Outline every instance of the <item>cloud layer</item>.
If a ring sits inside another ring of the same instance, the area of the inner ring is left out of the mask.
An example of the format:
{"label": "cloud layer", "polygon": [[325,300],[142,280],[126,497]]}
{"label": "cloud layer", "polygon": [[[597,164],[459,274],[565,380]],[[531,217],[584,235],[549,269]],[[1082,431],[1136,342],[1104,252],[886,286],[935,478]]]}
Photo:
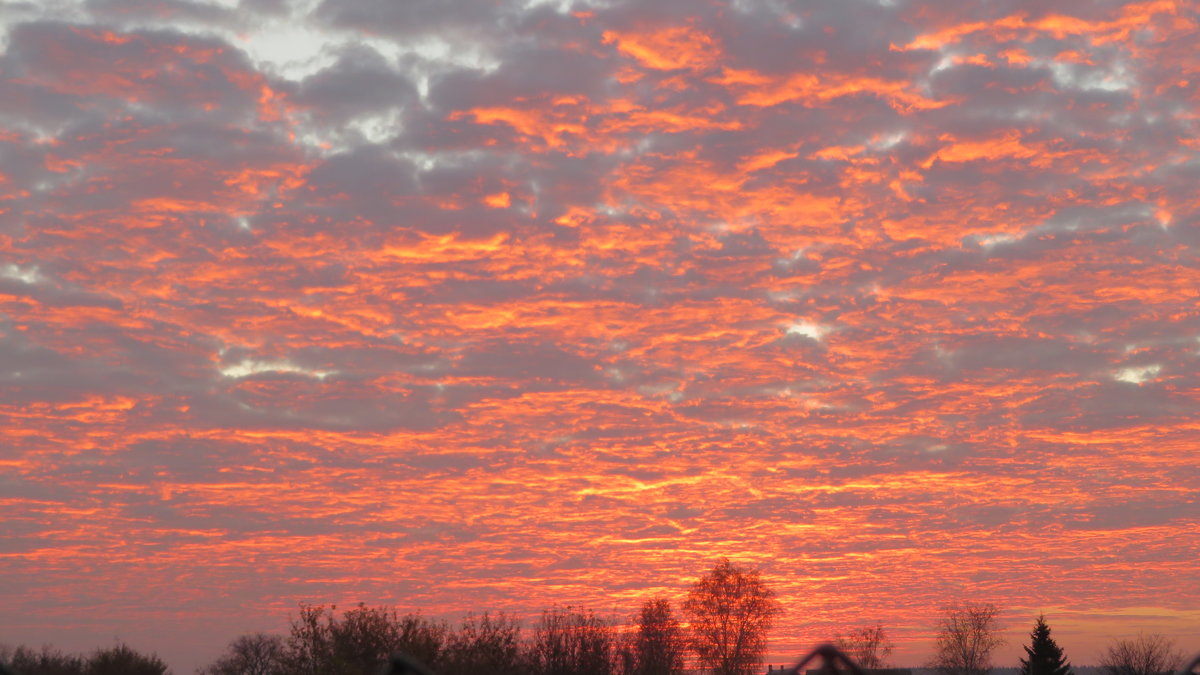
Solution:
{"label": "cloud layer", "polygon": [[1076,661],[1091,661],[1107,637],[1143,628],[1192,636],[1197,625],[1200,405],[1200,180],[1198,8],[1194,1],[1096,2],[1069,8],[1031,2],[853,1],[693,3],[90,0],[12,4],[0,28],[0,593],[13,639],[94,645],[119,630],[188,664],[214,654],[235,630],[281,626],[297,601],[388,602],[446,615],[482,607],[532,612],[553,602],[577,602],[626,615],[649,593],[679,593],[720,555],[762,567],[789,608],[772,644],[780,660],[848,625],[880,619],[901,639],[900,660],[918,660],[938,605],[961,597],[998,602],[1020,632],[1039,610],[1057,617]]}

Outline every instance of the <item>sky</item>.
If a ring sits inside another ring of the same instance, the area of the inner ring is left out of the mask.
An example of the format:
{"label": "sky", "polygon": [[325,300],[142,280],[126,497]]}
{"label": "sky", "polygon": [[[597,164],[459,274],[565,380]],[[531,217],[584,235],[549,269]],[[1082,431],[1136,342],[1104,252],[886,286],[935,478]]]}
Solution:
{"label": "sky", "polygon": [[996,661],[1011,666],[1040,611],[1074,663],[1093,663],[1112,639],[1157,631],[1200,651],[1200,132],[1200,3],[1190,0],[1055,2],[1023,0],[470,0],[6,0],[0,4],[0,607],[0,641],[86,650],[122,639],[189,674],[243,631],[284,631],[300,602],[387,604],[444,619],[490,608],[532,617],[551,604],[573,604],[626,620],[651,595],[676,599],[722,556],[760,570],[783,604],[769,659],[786,664],[837,632],[880,621],[895,639],[898,664],[923,663],[941,607],[952,602],[995,602],[1009,642]]}

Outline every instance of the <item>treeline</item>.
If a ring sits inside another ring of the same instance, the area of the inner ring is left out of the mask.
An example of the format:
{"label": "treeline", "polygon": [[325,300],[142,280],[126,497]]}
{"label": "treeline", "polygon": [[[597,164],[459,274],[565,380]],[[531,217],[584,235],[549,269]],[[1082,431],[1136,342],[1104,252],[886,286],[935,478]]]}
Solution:
{"label": "treeline", "polygon": [[[685,666],[686,639],[668,601],[660,599],[647,602],[639,615],[638,631],[632,636],[622,627],[587,610],[564,606],[545,610],[530,632],[524,631],[516,617],[502,612],[467,615],[456,627],[415,613],[401,615],[391,608],[361,605],[339,612],[335,606],[301,605],[286,636],[258,633],[237,636],[215,662],[196,672],[200,675],[376,675],[394,653],[404,653],[441,675],[621,675],[679,674]],[[65,654],[51,648],[0,650],[0,662],[8,662],[18,675],[166,675],[168,668],[157,656],[138,653],[123,645],[85,657]]]}
{"label": "treeline", "polygon": [[[737,567],[726,558],[695,583],[677,610],[668,597],[646,600],[627,625],[603,618],[590,610],[564,605],[545,610],[527,631],[515,617],[504,612],[471,614],[455,625],[416,613],[400,614],[394,608],[359,605],[339,612],[336,606],[301,604],[285,635],[254,633],[236,637],[216,660],[196,673],[200,675],[373,675],[381,671],[392,654],[404,653],[441,675],[678,675],[689,671],[714,675],[758,675],[763,672],[767,636],[781,606],[756,570]],[[992,654],[1002,643],[996,605],[966,604],[945,608],[935,627],[934,652],[925,665],[939,675],[988,675]],[[51,648],[0,648],[0,663],[9,663],[18,675],[166,675],[168,668],[156,655],[143,655],[122,644],[84,656],[66,655]],[[1135,639],[1114,641],[1100,661],[1106,675],[1168,675],[1183,665],[1183,654],[1161,635],[1140,635]],[[837,647],[864,669],[888,669],[893,645],[882,624],[874,624],[832,637]],[[1043,616],[1037,618],[1021,661],[1021,675],[1075,675]]]}
{"label": "treeline", "polygon": [[38,649],[22,646],[11,648],[0,646],[0,664],[7,664],[20,675],[164,675],[167,671],[167,665],[155,655],[146,655],[138,652],[123,643],[111,647],[98,649],[86,656],[67,654],[48,646]]}
{"label": "treeline", "polygon": [[236,638],[218,660],[200,672],[206,675],[356,675],[378,672],[392,653],[403,653],[441,675],[474,675],[485,672],[500,675],[612,675],[643,672],[635,666],[636,656],[621,640],[615,625],[587,610],[566,607],[545,610],[528,637],[515,617],[501,612],[469,615],[456,627],[415,614],[401,615],[390,609],[360,605],[338,614],[333,607],[303,605],[287,637],[259,633]]}
{"label": "treeline", "polygon": [[[685,624],[668,598],[646,600],[629,627],[599,616],[591,610],[568,606],[546,609],[528,632],[513,615],[500,612],[468,615],[456,626],[415,613],[399,614],[394,608],[360,605],[341,611],[335,606],[301,604],[286,636],[258,633],[237,636],[218,659],[198,672],[204,675],[373,675],[381,671],[392,654],[403,653],[441,675],[680,675],[689,666],[724,675],[749,675],[761,669],[767,634],[780,607],[758,571],[739,567],[724,559],[695,584],[680,607]],[[144,656],[120,646],[131,665],[123,670],[92,670],[91,661],[46,649],[39,652],[22,647],[8,656],[19,675],[166,675],[167,668],[156,655]]]}
{"label": "treeline", "polygon": [[469,614],[456,626],[414,613],[401,615],[391,608],[360,605],[339,613],[336,607],[301,605],[286,637],[259,633],[236,638],[218,660],[200,672],[204,675],[361,675],[378,672],[392,653],[404,653],[441,675],[680,675],[688,667],[724,675],[756,675],[761,670],[768,632],[780,605],[758,571],[739,567],[723,559],[694,585],[677,611],[668,598],[654,598],[644,602],[629,625],[621,625],[584,608],[559,606],[544,610],[529,631],[524,631],[516,618],[506,613]]}

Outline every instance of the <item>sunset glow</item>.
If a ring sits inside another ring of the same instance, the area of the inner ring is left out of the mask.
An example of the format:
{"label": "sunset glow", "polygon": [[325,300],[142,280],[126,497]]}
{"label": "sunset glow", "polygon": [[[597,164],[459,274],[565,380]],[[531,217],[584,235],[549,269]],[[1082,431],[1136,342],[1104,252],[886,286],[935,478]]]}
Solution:
{"label": "sunset glow", "polygon": [[66,0],[7,3],[0,14],[0,600],[0,640],[85,650],[120,637],[190,674],[241,631],[282,631],[300,602],[389,604],[447,619],[490,608],[530,616],[555,603],[573,603],[625,621],[651,595],[678,596],[722,555],[762,570],[786,611],[770,638],[771,663],[787,663],[840,630],[880,621],[893,634],[902,666],[925,661],[939,606],[962,599],[999,605],[1009,641],[997,665],[1015,665],[1022,637],[1043,611],[1071,660],[1090,665],[1112,638],[1159,631],[1200,652],[1200,1],[1185,0],[1063,2],[904,0],[732,1]]}

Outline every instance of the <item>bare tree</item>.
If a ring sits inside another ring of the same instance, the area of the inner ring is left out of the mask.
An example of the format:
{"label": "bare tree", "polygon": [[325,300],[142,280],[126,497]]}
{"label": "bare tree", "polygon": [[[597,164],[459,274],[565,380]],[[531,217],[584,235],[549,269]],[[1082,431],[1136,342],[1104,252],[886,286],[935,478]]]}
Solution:
{"label": "bare tree", "polygon": [[254,633],[237,637],[228,646],[225,653],[212,664],[200,671],[200,675],[283,675],[284,640],[281,636],[262,633]]}
{"label": "bare tree", "polygon": [[290,620],[290,633],[286,640],[284,659],[286,671],[298,675],[319,675],[324,669],[331,669],[332,649],[330,642],[330,626],[334,621],[333,610],[321,605],[310,605],[301,603],[298,618]]}
{"label": "bare tree", "polygon": [[492,675],[522,675],[525,671],[522,650],[520,625],[516,619],[503,613],[491,614],[486,612],[480,615],[470,614],[464,618],[459,628],[449,636],[440,672],[446,675],[474,675],[485,673]]}
{"label": "bare tree", "polygon": [[1160,675],[1173,672],[1183,665],[1184,655],[1176,649],[1173,641],[1160,634],[1139,634],[1136,638],[1118,640],[1108,647],[1107,652],[1100,658],[1100,664],[1107,675]]}
{"label": "bare tree", "polygon": [[379,669],[392,653],[402,652],[431,667],[437,667],[445,644],[447,630],[445,624],[430,621],[417,614],[399,615],[393,610],[385,607],[373,608],[360,604],[353,609],[345,611],[340,618],[335,613],[336,607],[302,605],[299,618],[291,622],[291,631],[286,641],[283,659],[287,672],[297,675],[357,675]]}
{"label": "bare tree", "polygon": [[836,635],[834,641],[836,646],[844,653],[855,661],[863,669],[882,669],[887,667],[887,660],[893,650],[894,646],[880,623],[874,626],[861,627],[850,631],[847,636]]}
{"label": "bare tree", "polygon": [[716,675],[755,675],[760,670],[765,652],[767,635],[779,610],[778,600],[762,579],[759,571],[735,566],[727,559],[722,559],[713,569],[695,583],[683,606],[690,624],[690,644],[698,659],[700,667]]}
{"label": "bare tree", "polygon": [[938,622],[934,656],[929,666],[943,675],[986,675],[991,668],[991,654],[998,647],[1004,644],[1004,640],[998,636],[998,608],[992,604],[965,604],[946,608],[945,614]]}
{"label": "bare tree", "polygon": [[540,621],[535,627],[533,641],[529,648],[529,659],[530,671],[539,675],[612,675],[614,659],[614,633],[611,625],[591,612],[570,607],[557,607],[543,611]]}
{"label": "bare tree", "polygon": [[644,603],[635,619],[637,630],[632,640],[631,659],[630,669],[634,675],[678,675],[683,672],[686,645],[680,623],[674,615],[669,600],[662,598],[654,598]]}

